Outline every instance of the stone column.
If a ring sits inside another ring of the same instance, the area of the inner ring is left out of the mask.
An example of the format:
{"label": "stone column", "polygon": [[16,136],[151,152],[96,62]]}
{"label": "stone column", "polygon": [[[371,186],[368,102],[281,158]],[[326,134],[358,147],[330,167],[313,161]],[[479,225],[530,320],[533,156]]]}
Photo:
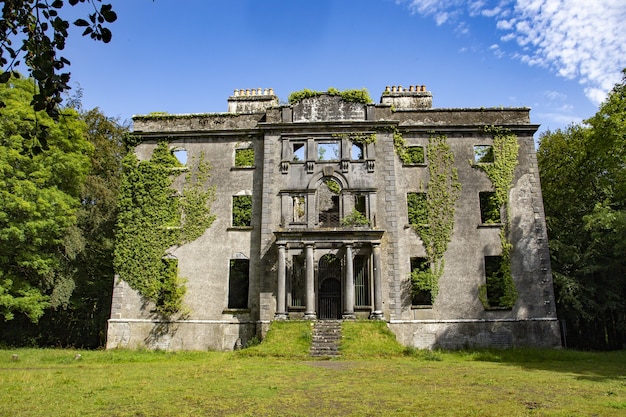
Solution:
{"label": "stone column", "polygon": [[285,255],[285,244],[278,244],[278,260],[277,283],[277,294],[276,305],[275,320],[283,320],[287,319],[286,305],[286,278]]}
{"label": "stone column", "polygon": [[354,287],[353,259],[352,244],[345,244],[345,270],[344,293],[344,311],[342,317],[344,319],[355,319],[354,308],[354,302],[355,296]]}
{"label": "stone column", "polygon": [[306,260],[306,303],[305,310],[304,319],[315,320],[317,317],[315,309],[315,300],[314,277],[314,267],[313,244],[307,244],[305,248]]}
{"label": "stone column", "polygon": [[374,310],[371,315],[370,318],[374,320],[380,320],[384,319],[382,308],[382,282],[381,259],[381,252],[380,243],[372,243],[372,250],[374,271]]}

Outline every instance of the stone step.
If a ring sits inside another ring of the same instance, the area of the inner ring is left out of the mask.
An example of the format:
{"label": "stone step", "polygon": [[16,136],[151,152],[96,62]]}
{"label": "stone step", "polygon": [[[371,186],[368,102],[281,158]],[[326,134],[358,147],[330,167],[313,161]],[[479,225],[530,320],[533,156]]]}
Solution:
{"label": "stone step", "polygon": [[310,356],[323,357],[332,357],[339,356],[339,343],[341,339],[341,321],[335,320],[320,320],[315,323],[312,332],[312,343],[310,351]]}

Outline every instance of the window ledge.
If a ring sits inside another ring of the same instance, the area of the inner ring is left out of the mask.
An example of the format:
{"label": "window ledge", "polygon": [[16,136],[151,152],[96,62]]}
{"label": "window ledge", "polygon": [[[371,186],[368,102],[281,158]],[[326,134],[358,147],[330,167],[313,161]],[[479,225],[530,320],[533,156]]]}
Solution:
{"label": "window ledge", "polygon": [[512,307],[499,307],[495,306],[493,307],[485,307],[485,311],[511,311],[512,309]]}
{"label": "window ledge", "polygon": [[253,170],[257,167],[253,166],[234,166],[230,168],[231,171],[248,170]]}
{"label": "window ledge", "polygon": [[478,228],[500,228],[505,225],[502,223],[479,223],[478,226]]}
{"label": "window ledge", "polygon": [[229,227],[228,226],[227,231],[249,231],[253,230],[253,227],[251,226],[242,226],[236,227],[238,226],[232,226],[234,227]]}
{"label": "window ledge", "polygon": [[431,305],[411,305],[411,309],[414,310],[418,310],[418,309],[422,310],[431,309],[434,307]]}
{"label": "window ledge", "polygon": [[222,314],[248,314],[250,313],[250,309],[246,308],[227,308],[222,311]]}
{"label": "window ledge", "polygon": [[404,167],[427,167],[427,164],[425,163],[412,163],[408,164],[404,163],[401,165]]}

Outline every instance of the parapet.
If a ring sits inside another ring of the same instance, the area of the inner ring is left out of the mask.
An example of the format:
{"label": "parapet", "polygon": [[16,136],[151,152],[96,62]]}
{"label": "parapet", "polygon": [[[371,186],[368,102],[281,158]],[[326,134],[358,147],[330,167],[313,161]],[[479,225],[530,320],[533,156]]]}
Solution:
{"label": "parapet", "polygon": [[274,90],[271,88],[261,88],[251,89],[235,89],[233,95],[228,98],[228,113],[254,113],[263,112],[270,107],[277,106],[279,103],[278,97],[274,94]]}
{"label": "parapet", "polygon": [[380,103],[390,105],[397,109],[419,109],[432,108],[432,93],[426,90],[426,85],[416,86],[410,86],[408,89],[401,86],[387,86],[381,97]]}

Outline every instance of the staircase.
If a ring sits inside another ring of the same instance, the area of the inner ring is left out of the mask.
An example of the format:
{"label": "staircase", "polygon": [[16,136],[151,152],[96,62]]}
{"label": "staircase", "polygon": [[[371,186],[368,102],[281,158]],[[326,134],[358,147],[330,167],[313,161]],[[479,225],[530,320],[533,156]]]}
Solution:
{"label": "staircase", "polygon": [[314,326],[312,334],[312,343],[310,353],[311,356],[318,357],[335,357],[340,356],[338,349],[341,338],[341,320],[317,320]]}

